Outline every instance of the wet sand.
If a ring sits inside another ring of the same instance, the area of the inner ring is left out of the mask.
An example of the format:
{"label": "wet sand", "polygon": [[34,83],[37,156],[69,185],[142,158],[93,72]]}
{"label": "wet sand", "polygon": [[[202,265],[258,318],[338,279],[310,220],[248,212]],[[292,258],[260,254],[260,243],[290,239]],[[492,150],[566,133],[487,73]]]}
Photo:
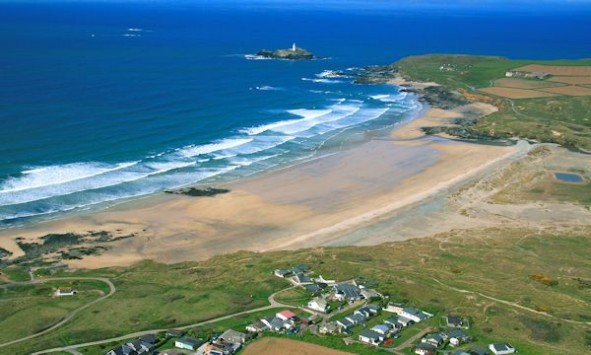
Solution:
{"label": "wet sand", "polygon": [[[162,194],[122,204],[107,210],[38,224],[27,228],[0,232],[0,246],[17,253],[14,237],[32,240],[49,233],[100,231],[105,230],[120,234],[136,233],[136,237],[110,243],[111,248],[101,255],[66,262],[73,267],[95,268],[119,265],[128,265],[144,259],[151,259],[166,263],[205,259],[215,255],[243,250],[262,251],[334,244],[344,235],[454,186],[508,159],[522,148],[477,145],[424,137],[417,128],[457,117],[458,112],[431,109],[422,117],[414,120],[384,136],[325,157],[229,184],[230,193],[204,198]],[[406,235],[393,235],[385,241],[406,240]]]}

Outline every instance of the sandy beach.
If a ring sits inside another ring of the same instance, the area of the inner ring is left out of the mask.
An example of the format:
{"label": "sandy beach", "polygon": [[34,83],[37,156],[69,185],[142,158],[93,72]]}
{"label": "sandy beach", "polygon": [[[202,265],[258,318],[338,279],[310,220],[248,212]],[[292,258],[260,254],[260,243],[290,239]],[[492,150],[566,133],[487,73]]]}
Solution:
{"label": "sandy beach", "polygon": [[[163,194],[122,204],[107,210],[38,224],[22,229],[0,231],[0,246],[13,252],[15,257],[22,254],[14,240],[17,236],[30,241],[49,233],[109,231],[116,235],[135,233],[135,237],[110,243],[108,251],[101,255],[66,262],[73,267],[95,268],[119,265],[128,265],[144,259],[150,259],[166,263],[205,259],[215,255],[234,252],[239,250],[262,251],[338,244],[340,237],[453,187],[526,151],[526,146],[503,147],[471,144],[423,136],[420,127],[446,122],[461,115],[461,108],[453,111],[430,109],[424,115],[397,128],[389,135],[373,139],[351,148],[347,148],[325,157],[239,181],[226,186],[232,191],[226,194],[202,198]],[[400,240],[417,236],[398,234],[380,238],[379,242]],[[485,104],[475,104],[483,113],[492,112],[495,108]],[[363,239],[355,242],[363,244]]]}

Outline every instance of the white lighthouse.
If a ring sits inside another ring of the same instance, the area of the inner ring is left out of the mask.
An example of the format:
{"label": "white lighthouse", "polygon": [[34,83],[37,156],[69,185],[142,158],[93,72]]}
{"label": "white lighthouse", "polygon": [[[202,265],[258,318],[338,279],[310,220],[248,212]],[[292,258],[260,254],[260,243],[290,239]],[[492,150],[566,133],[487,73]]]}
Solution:
{"label": "white lighthouse", "polygon": [[296,48],[296,44],[295,41],[292,45],[291,51],[292,50],[294,53],[296,51],[297,47]]}

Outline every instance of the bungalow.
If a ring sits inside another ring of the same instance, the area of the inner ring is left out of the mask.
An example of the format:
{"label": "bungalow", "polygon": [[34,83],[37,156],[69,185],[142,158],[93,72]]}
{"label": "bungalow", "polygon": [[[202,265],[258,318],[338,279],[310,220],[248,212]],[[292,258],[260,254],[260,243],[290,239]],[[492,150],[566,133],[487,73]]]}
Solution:
{"label": "bungalow", "polygon": [[394,316],[396,317],[391,317],[384,320],[384,323],[388,324],[397,329],[399,329],[403,328],[403,326],[399,321],[400,316]]}
{"label": "bungalow", "polygon": [[261,321],[269,330],[276,332],[278,332],[289,327],[292,325],[288,323],[284,320],[280,318],[271,316],[267,316],[269,317],[262,318]]}
{"label": "bungalow", "polygon": [[461,344],[470,342],[472,339],[470,336],[460,329],[456,328],[457,329],[452,329],[448,334],[450,342],[450,345],[455,346],[453,347],[458,346]]}
{"label": "bungalow", "polygon": [[384,324],[378,324],[371,328],[371,330],[381,335],[381,339],[380,340],[382,341],[390,334],[391,330],[392,329],[390,325]]}
{"label": "bungalow", "polygon": [[135,350],[130,347],[126,345],[120,345],[116,347],[107,352],[106,355],[134,355],[136,354]]}
{"label": "bungalow", "polygon": [[444,340],[439,334],[435,333],[434,334],[430,334],[422,338],[421,341],[422,343],[426,343],[434,345],[436,347],[440,347],[444,342]]}
{"label": "bungalow", "polygon": [[247,335],[243,333],[229,329],[228,329],[218,337],[218,340],[222,340],[225,342],[241,344],[245,343],[247,339]]}
{"label": "bungalow", "polygon": [[137,354],[147,354],[151,352],[155,349],[155,345],[146,342],[138,339],[138,340],[133,341],[125,344],[127,346],[133,349],[136,353]]}
{"label": "bungalow", "polygon": [[291,311],[287,310],[283,310],[285,311],[278,312],[276,315],[276,317],[284,321],[294,321],[297,319],[297,315]]}
{"label": "bungalow", "polygon": [[357,325],[365,323],[367,317],[366,317],[361,314],[355,314],[348,316],[345,318],[355,325]]}
{"label": "bungalow", "polygon": [[202,343],[199,339],[197,339],[190,337],[182,337],[184,338],[177,339],[175,342],[175,347],[177,348],[184,349],[192,351],[196,350]]}
{"label": "bungalow", "polygon": [[387,307],[384,310],[384,311],[397,314],[403,313],[402,312],[405,306],[399,303],[388,303]]}
{"label": "bungalow", "polygon": [[509,344],[505,343],[497,343],[493,344],[490,344],[488,348],[496,355],[501,355],[512,354],[516,352],[515,348]]}
{"label": "bungalow", "polygon": [[338,328],[337,324],[332,322],[330,322],[322,325],[318,328],[318,332],[321,334],[333,334],[337,332]]}
{"label": "bungalow", "polygon": [[330,310],[330,307],[328,303],[325,299],[318,297],[317,297],[308,302],[307,308],[308,306],[308,308],[319,312],[326,313]]}
{"label": "bungalow", "polygon": [[383,296],[375,290],[362,287],[360,287],[360,291],[361,295],[364,299],[379,298],[383,298]]}
{"label": "bungalow", "polygon": [[432,344],[428,343],[423,343],[423,342],[416,345],[414,353],[418,355],[433,355],[437,352],[437,347]]}
{"label": "bungalow", "polygon": [[351,303],[362,299],[362,296],[357,286],[350,284],[336,284],[333,288],[334,295],[335,299],[342,301],[346,301]]}
{"label": "bungalow", "polygon": [[372,314],[369,309],[368,307],[363,307],[354,311],[354,314],[358,314],[363,316],[366,318],[368,318],[373,315]]}
{"label": "bungalow", "polygon": [[72,296],[76,294],[78,292],[71,287],[58,287],[55,293],[55,296],[59,297],[66,296]]}
{"label": "bungalow", "polygon": [[377,315],[381,312],[382,308],[382,307],[376,304],[371,304],[365,307],[369,309],[369,310],[372,315]]}
{"label": "bungalow", "polygon": [[250,324],[246,327],[246,331],[250,332],[251,333],[260,333],[265,331],[269,329],[269,328],[266,324],[259,320]]}
{"label": "bungalow", "polygon": [[411,325],[416,323],[416,322],[404,316],[398,316],[398,322],[401,326],[402,327],[407,327]]}
{"label": "bungalow", "polygon": [[426,320],[433,316],[433,315],[415,308],[409,307],[407,307],[402,310],[402,312],[398,314],[409,319],[415,322],[416,323]]}
{"label": "bungalow", "polygon": [[363,331],[362,331],[360,335],[359,336],[359,341],[369,344],[374,345],[379,345],[380,341],[384,338],[381,335],[372,330],[367,329]]}
{"label": "bungalow", "polygon": [[242,345],[238,343],[228,343],[221,341],[217,341],[206,348],[205,355],[231,355],[235,353],[240,349]]}
{"label": "bungalow", "polygon": [[456,327],[458,328],[463,326],[463,321],[461,317],[457,316],[449,316],[449,314],[446,318],[446,323],[448,327]]}
{"label": "bungalow", "polygon": [[340,331],[347,330],[348,330],[354,326],[355,326],[355,324],[346,318],[339,320],[336,321],[336,325],[342,330]]}

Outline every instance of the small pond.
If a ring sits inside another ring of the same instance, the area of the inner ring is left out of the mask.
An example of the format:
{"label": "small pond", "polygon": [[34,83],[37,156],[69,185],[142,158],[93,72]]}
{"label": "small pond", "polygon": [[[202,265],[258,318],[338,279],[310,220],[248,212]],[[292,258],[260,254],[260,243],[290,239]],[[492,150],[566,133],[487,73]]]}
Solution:
{"label": "small pond", "polygon": [[583,177],[577,174],[572,173],[557,172],[553,174],[556,176],[555,177],[558,181],[570,183],[580,183],[584,181]]}

